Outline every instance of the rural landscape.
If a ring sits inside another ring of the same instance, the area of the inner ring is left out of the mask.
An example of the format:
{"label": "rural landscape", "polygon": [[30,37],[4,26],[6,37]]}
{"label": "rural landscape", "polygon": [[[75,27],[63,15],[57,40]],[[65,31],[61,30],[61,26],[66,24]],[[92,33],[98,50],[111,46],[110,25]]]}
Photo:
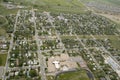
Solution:
{"label": "rural landscape", "polygon": [[120,0],[0,0],[0,80],[120,80]]}

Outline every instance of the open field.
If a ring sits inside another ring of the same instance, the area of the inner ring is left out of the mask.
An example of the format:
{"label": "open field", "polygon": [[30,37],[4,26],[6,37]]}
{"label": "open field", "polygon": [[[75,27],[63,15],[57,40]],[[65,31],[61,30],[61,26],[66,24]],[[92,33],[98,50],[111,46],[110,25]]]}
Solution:
{"label": "open field", "polygon": [[24,5],[28,7],[32,7],[33,6],[35,8],[39,9],[40,11],[44,11],[59,12],[63,12],[67,13],[65,12],[73,13],[77,13],[84,12],[85,8],[86,9],[84,5],[83,7],[83,4],[77,0],[9,0],[12,1],[16,4],[19,4]]}
{"label": "open field", "polygon": [[87,2],[98,2],[110,5],[119,6],[120,6],[120,0],[82,0],[80,1]]}
{"label": "open field", "polygon": [[58,80],[89,80],[89,79],[85,71],[83,69],[82,71],[70,72],[64,73],[59,75],[57,79]]}
{"label": "open field", "polygon": [[54,76],[47,76],[47,80],[54,80]]}
{"label": "open field", "polygon": [[3,28],[0,28],[0,36],[5,36],[6,32]]}
{"label": "open field", "polygon": [[76,37],[74,36],[61,36],[61,39],[76,39]]}
{"label": "open field", "polygon": [[4,28],[6,25],[7,27],[8,22],[6,18],[4,16],[0,15],[0,36],[3,36],[7,33],[6,32]]}
{"label": "open field", "polygon": [[0,66],[5,66],[7,55],[8,54],[0,54]]}
{"label": "open field", "polygon": [[2,28],[8,24],[7,19],[3,16],[0,15],[0,36],[5,36],[6,32],[4,28]]}
{"label": "open field", "polygon": [[7,9],[1,5],[1,2],[0,4],[0,15],[3,15],[14,14],[19,10],[16,9],[11,10],[13,9]]}
{"label": "open field", "polygon": [[0,27],[5,25],[7,22],[6,18],[4,18],[4,17],[0,15]]}

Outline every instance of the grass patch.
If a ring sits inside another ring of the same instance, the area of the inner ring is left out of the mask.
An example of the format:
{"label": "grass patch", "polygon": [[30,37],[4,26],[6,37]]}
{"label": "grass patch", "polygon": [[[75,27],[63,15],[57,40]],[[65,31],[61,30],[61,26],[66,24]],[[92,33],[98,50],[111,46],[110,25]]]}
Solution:
{"label": "grass patch", "polygon": [[112,40],[111,41],[112,46],[118,49],[120,49],[120,40],[114,40],[116,39]]}
{"label": "grass patch", "polygon": [[[111,40],[115,40],[119,38],[118,37],[114,35],[92,35],[97,39],[106,39],[106,38]],[[93,39],[92,36],[88,35],[79,35],[79,38],[86,39]]]}
{"label": "grass patch", "polygon": [[47,80],[54,80],[54,76],[47,76]]}
{"label": "grass patch", "polygon": [[112,47],[119,49],[120,49],[120,40],[117,38],[120,38],[114,35],[110,35],[102,36],[95,35],[96,39],[106,39],[106,38],[110,39]]}
{"label": "grass patch", "polygon": [[0,66],[5,66],[7,55],[8,54],[0,54]]}
{"label": "grass patch", "polygon": [[76,39],[76,36],[60,36],[62,40],[63,39]]}
{"label": "grass patch", "polygon": [[5,36],[6,34],[6,33],[5,29],[1,28],[0,29],[0,36]]}
{"label": "grass patch", "polygon": [[6,18],[3,18],[5,17],[0,15],[0,27],[5,26],[3,25],[7,24],[7,22]]}
{"label": "grass patch", "polygon": [[0,36],[5,36],[6,34],[6,29],[5,31],[4,26],[6,26],[8,24],[7,19],[3,16],[0,15]]}
{"label": "grass patch", "polygon": [[86,71],[82,70],[81,71],[69,72],[60,74],[57,78],[56,80],[89,80],[88,75],[87,77]]}
{"label": "grass patch", "polygon": [[93,38],[89,35],[79,35],[77,36],[81,39],[90,39]]}

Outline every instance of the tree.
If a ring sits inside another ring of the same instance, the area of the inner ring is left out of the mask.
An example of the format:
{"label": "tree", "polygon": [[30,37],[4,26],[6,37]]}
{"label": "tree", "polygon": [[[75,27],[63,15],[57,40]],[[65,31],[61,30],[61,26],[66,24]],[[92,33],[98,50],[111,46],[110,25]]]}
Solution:
{"label": "tree", "polygon": [[3,2],[8,2],[8,0],[3,0]]}
{"label": "tree", "polygon": [[51,49],[50,54],[51,56],[54,55],[53,51]]}
{"label": "tree", "polygon": [[37,74],[36,70],[30,70],[29,75],[32,77],[36,77],[37,75]]}
{"label": "tree", "polygon": [[2,65],[2,60],[0,56],[0,65]]}

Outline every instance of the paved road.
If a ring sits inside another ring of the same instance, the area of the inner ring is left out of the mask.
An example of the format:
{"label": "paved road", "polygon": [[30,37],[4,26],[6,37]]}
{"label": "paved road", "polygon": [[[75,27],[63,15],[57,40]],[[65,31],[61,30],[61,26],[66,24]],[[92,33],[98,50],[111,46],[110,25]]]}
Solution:
{"label": "paved road", "polygon": [[67,51],[64,45],[65,44],[63,44],[58,31],[55,29],[55,26],[53,23],[52,17],[49,12],[48,14],[47,12],[46,16],[47,14],[48,20],[51,24],[52,26],[55,30],[55,33],[57,37],[60,42],[60,43],[62,46],[63,50]]}
{"label": "paved road", "polygon": [[6,61],[6,67],[5,67],[3,80],[7,80],[6,79],[5,73],[7,72],[9,65],[8,59],[10,58],[10,53],[12,49],[13,45],[13,39],[14,41],[13,37],[14,39],[14,34],[16,31],[17,24],[18,18],[20,14],[20,9],[17,13],[15,22],[14,26],[14,30],[12,34],[11,34],[10,47],[9,45],[8,55]]}
{"label": "paved road", "polygon": [[39,44],[40,40],[38,37],[38,32],[36,24],[35,15],[35,13],[33,9],[32,10],[32,15],[34,19],[34,23],[35,33],[35,38],[38,50],[37,51],[38,57],[40,68],[41,74],[41,78],[42,80],[46,80],[45,67],[44,61],[43,58],[44,60],[42,53],[41,55],[41,51],[40,48],[41,44]]}

